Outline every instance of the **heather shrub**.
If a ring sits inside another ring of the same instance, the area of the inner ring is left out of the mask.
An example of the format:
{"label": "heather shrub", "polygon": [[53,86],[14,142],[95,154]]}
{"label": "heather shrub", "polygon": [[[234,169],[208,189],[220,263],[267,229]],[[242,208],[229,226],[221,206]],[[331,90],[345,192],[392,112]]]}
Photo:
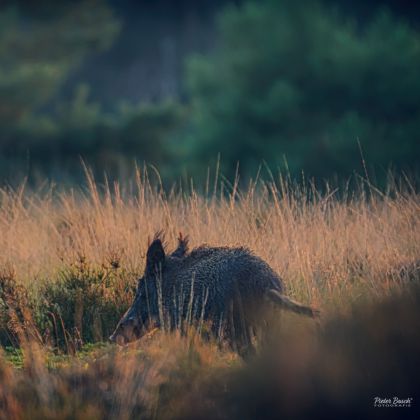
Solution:
{"label": "heather shrub", "polygon": [[113,261],[109,267],[102,266],[98,267],[89,264],[81,257],[78,262],[62,271],[57,281],[46,283],[40,292],[44,305],[43,314],[49,321],[50,336],[53,344],[70,348],[79,348],[84,342],[93,342],[106,340],[111,333],[116,323],[129,306],[134,296],[136,283],[134,278],[120,268],[117,261]]}

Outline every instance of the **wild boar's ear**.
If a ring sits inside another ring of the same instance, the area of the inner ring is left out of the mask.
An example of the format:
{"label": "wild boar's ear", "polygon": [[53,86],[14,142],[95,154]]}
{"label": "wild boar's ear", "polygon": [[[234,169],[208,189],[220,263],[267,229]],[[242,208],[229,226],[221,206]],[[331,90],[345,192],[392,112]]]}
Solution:
{"label": "wild boar's ear", "polygon": [[162,243],[160,239],[155,239],[150,245],[147,252],[146,263],[146,272],[153,273],[157,270],[159,270],[159,265],[162,266],[165,260],[165,252]]}
{"label": "wild boar's ear", "polygon": [[182,257],[186,255],[188,251],[188,249],[189,237],[187,236],[184,237],[180,231],[178,239],[178,246],[175,250],[171,255],[171,256],[176,257]]}

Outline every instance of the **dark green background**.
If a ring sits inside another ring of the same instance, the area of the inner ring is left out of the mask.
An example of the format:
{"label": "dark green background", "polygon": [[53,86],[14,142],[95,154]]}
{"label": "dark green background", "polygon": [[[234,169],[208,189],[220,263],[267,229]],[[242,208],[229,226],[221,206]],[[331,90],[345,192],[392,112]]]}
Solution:
{"label": "dark green background", "polygon": [[419,7],[411,2],[355,2],[269,0],[252,2],[236,1],[95,1],[29,2],[8,0],[0,8],[0,184],[16,184],[26,177],[33,186],[48,179],[69,183],[83,180],[82,158],[99,176],[106,172],[110,178],[129,179],[136,161],[140,166],[145,162],[156,166],[167,183],[191,176],[198,180],[203,179],[220,154],[222,173],[233,178],[238,164],[242,180],[255,176],[259,168],[290,171],[292,176],[347,179],[354,171],[363,173],[361,149],[368,169],[380,184],[389,169],[414,176],[418,175],[420,148],[420,64]]}

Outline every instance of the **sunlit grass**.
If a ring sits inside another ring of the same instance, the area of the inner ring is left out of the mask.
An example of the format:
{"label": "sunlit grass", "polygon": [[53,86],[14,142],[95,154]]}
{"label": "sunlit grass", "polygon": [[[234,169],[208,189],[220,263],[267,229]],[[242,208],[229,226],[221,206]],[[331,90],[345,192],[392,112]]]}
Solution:
{"label": "sunlit grass", "polygon": [[19,282],[33,285],[58,279],[63,269],[83,261],[91,267],[113,267],[124,271],[124,276],[134,280],[143,272],[147,242],[157,231],[163,229],[169,246],[174,246],[179,232],[189,236],[192,247],[205,243],[214,246],[246,246],[269,263],[284,278],[288,291],[292,296],[324,306],[336,301],[336,305],[344,305],[349,296],[357,297],[359,287],[365,293],[379,295],[398,284],[398,276],[393,276],[392,271],[416,261],[420,254],[420,206],[417,193],[410,191],[410,184],[383,194],[371,189],[367,195],[364,187],[352,194],[341,191],[328,191],[322,195],[316,190],[300,185],[292,185],[282,178],[275,182],[251,184],[245,191],[239,191],[236,185],[215,190],[207,199],[193,191],[167,194],[158,188],[152,187],[144,173],[138,172],[135,184],[130,188],[98,184],[88,177],[88,187],[58,192],[55,188],[38,192],[28,191],[23,187],[16,191],[0,189],[0,270],[13,271]]}
{"label": "sunlit grass", "polygon": [[[58,418],[172,418],[172,414],[195,416],[196,397],[214,409],[215,401],[224,400],[230,381],[238,375],[252,376],[254,371],[245,370],[243,361],[220,343],[203,340],[192,330],[183,337],[180,332],[151,334],[124,348],[102,343],[132,300],[136,281],[143,271],[148,242],[158,230],[164,230],[168,249],[175,246],[179,232],[189,236],[191,248],[205,243],[212,246],[246,246],[269,263],[283,278],[289,296],[322,309],[320,324],[291,315],[282,316],[279,329],[291,342],[276,353],[281,367],[288,372],[287,379],[298,391],[302,385],[291,380],[289,368],[303,377],[302,365],[314,370],[320,359],[332,381],[338,381],[340,368],[330,368],[340,357],[333,353],[323,360],[330,344],[328,335],[317,344],[325,325],[338,316],[351,314],[355,304],[370,304],[398,294],[419,279],[420,241],[420,203],[418,195],[407,180],[398,187],[390,185],[387,192],[379,192],[367,181],[362,181],[359,189],[353,192],[324,188],[322,193],[314,187],[294,184],[284,178],[267,182],[258,181],[241,190],[236,183],[215,183],[205,194],[177,189],[169,193],[151,183],[145,171],[139,171],[134,182],[123,186],[97,183],[88,175],[86,188],[62,191],[56,187],[31,191],[23,186],[18,190],[0,189],[0,334],[4,346],[0,360],[0,406],[9,418]],[[342,368],[346,371],[355,356],[351,353]],[[370,336],[375,337],[376,326],[367,325]],[[386,343],[387,332],[384,328],[379,334]],[[412,311],[402,318],[408,326]],[[263,362],[274,356],[261,354]],[[347,337],[339,344],[345,349]],[[366,325],[361,321],[357,326],[363,329]]]}

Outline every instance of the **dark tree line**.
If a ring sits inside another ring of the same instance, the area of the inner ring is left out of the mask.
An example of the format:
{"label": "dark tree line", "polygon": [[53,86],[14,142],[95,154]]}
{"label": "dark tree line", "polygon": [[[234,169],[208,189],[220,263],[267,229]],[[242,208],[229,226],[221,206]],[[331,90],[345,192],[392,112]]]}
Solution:
{"label": "dark tree line", "polygon": [[162,0],[155,2],[88,0],[55,2],[44,0],[36,3],[19,0],[6,0],[0,8],[0,179],[2,183],[19,180],[28,175],[33,182],[46,176],[57,179],[79,180],[82,175],[80,157],[99,173],[108,172],[110,176],[127,176],[135,161],[153,163],[169,179],[175,179],[185,172],[200,178],[220,153],[224,173],[232,177],[239,161],[242,177],[253,176],[263,162],[272,169],[285,168],[298,175],[303,171],[312,176],[327,177],[337,174],[346,176],[361,168],[360,148],[369,164],[382,176],[390,166],[416,172],[419,166],[420,64],[419,7],[412,3],[392,1],[356,2],[268,0],[263,1],[171,2]]}

